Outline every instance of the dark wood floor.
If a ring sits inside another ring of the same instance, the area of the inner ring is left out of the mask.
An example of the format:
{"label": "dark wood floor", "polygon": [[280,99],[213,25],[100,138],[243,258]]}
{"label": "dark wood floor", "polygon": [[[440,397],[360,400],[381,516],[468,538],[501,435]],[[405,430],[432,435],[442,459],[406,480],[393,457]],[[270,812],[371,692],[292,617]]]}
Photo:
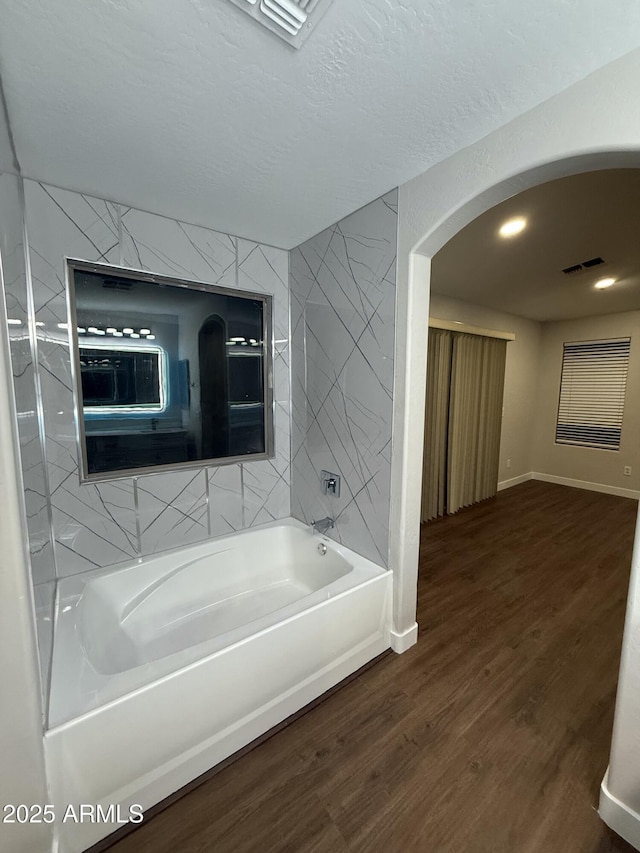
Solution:
{"label": "dark wood floor", "polygon": [[606,829],[596,814],[600,781],[607,765],[636,507],[631,500],[532,481],[499,494],[497,498],[431,525],[423,531],[419,591],[420,640],[403,656],[389,655],[305,715],[111,847],[111,853],[285,853],[610,853],[632,849]]}

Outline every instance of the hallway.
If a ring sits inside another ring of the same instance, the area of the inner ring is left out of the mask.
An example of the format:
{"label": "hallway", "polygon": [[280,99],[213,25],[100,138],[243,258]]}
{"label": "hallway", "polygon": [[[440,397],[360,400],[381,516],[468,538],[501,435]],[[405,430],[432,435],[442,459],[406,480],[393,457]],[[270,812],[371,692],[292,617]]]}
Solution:
{"label": "hallway", "polygon": [[267,741],[220,772],[110,848],[115,853],[242,853],[248,851],[315,853],[607,853],[632,850],[601,823],[596,812],[600,782],[607,765],[636,507],[632,500],[533,481],[500,493],[496,498],[423,528],[418,612],[419,644],[403,656],[389,655]]}

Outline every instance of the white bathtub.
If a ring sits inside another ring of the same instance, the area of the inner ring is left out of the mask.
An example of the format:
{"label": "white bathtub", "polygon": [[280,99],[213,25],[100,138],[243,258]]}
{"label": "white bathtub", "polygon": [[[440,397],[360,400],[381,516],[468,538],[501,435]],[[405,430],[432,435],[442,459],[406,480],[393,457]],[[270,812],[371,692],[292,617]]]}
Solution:
{"label": "white bathtub", "polygon": [[[311,533],[298,521],[288,520],[112,570],[92,573],[60,581],[46,752],[56,812],[72,803],[149,807],[262,734],[389,647],[391,574],[343,547]],[[61,853],[82,850],[118,827],[112,823],[57,823]]]}

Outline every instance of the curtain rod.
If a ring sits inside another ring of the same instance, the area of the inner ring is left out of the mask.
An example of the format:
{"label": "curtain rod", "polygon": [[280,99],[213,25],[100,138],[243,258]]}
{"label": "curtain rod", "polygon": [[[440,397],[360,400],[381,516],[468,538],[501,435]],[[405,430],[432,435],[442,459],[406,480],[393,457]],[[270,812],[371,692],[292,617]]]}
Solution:
{"label": "curtain rod", "polygon": [[495,330],[470,325],[459,321],[443,320],[431,317],[429,319],[429,327],[431,328],[495,338],[511,341],[515,340],[516,336],[514,332]]}

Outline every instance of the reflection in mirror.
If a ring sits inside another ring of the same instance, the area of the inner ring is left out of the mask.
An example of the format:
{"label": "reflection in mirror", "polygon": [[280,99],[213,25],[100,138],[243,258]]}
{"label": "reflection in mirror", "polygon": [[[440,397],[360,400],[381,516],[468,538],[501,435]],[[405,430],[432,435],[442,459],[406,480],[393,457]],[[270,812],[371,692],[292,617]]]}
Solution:
{"label": "reflection in mirror", "polygon": [[69,312],[74,352],[78,430],[84,479],[106,479],[163,467],[214,464],[273,456],[270,329],[272,297],[162,277],[100,264],[69,261]]}

